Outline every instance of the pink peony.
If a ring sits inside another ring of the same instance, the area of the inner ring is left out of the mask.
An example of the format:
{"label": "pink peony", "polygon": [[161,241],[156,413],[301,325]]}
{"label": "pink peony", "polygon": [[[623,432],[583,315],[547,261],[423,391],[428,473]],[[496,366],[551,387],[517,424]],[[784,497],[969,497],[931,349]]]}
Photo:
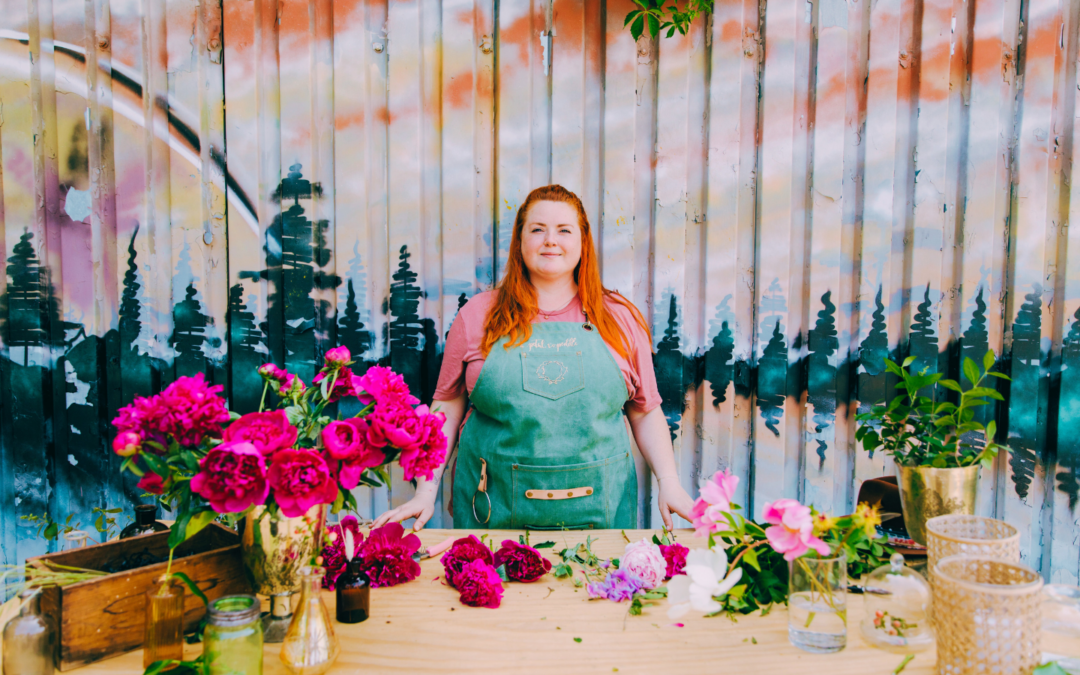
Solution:
{"label": "pink peony", "polygon": [[[334,402],[344,397],[355,396],[358,394],[357,382],[358,378],[348,367],[343,367],[336,371],[336,377],[333,388],[328,391],[328,402]],[[313,385],[318,386],[325,380],[335,377],[335,371],[322,371],[314,377],[312,381]]]}
{"label": "pink peony", "polygon": [[283,398],[294,395],[299,396],[303,394],[306,390],[306,386],[302,380],[297,376],[290,373],[286,373],[278,391],[279,396]]}
{"label": "pink peony", "polygon": [[345,346],[341,345],[327,351],[324,356],[325,367],[330,368],[338,368],[347,365],[352,362],[350,350]]}
{"label": "pink peony", "polygon": [[133,431],[124,431],[117,434],[113,442],[113,449],[116,454],[122,457],[130,457],[136,455],[141,449],[142,438],[139,434]]}
{"label": "pink peony", "polygon": [[[116,417],[112,423],[120,433],[130,431],[139,435],[143,440],[159,444],[164,447],[169,442],[161,426],[167,412],[162,403],[160,396],[145,397],[136,396],[131,404],[120,408]],[[150,446],[146,449],[161,455],[161,449]]]}
{"label": "pink peony", "polygon": [[727,523],[724,514],[730,512],[732,500],[739,480],[737,476],[732,475],[728,469],[717,473],[702,485],[700,498],[695,502],[690,514],[698,536],[703,536],[727,528]]}
{"label": "pink peony", "polygon": [[286,517],[297,517],[302,515],[315,505],[332,503],[338,496],[338,488],[330,470],[322,456],[312,450],[296,449],[279,450],[273,457],[268,474],[269,485],[274,489],[274,499]]}
{"label": "pink peony", "polygon": [[646,539],[640,541],[628,543],[619,564],[619,569],[627,571],[640,579],[645,589],[654,589],[661,585],[665,577],[667,567],[667,563],[658,545],[651,542]]}
{"label": "pink peony", "polygon": [[764,520],[773,526],[766,529],[765,533],[771,547],[784,556],[785,560],[791,561],[805,554],[809,549],[813,549],[820,555],[825,556],[831,553],[829,546],[822,540],[813,536],[813,523],[810,508],[793,499],[781,499],[765,505]]}
{"label": "pink peony", "polygon": [[474,607],[480,607],[495,608],[499,607],[503,593],[502,581],[494,567],[482,560],[475,560],[465,564],[456,576],[457,587],[460,592],[460,599],[463,604]]}
{"label": "pink peony", "polygon": [[200,470],[190,481],[192,491],[208,500],[212,508],[219,513],[240,513],[249,506],[263,504],[268,494],[267,471],[263,455],[253,443],[245,441],[227,441],[210,450],[199,464]]}
{"label": "pink peony", "polygon": [[681,544],[675,543],[669,545],[659,545],[666,562],[665,578],[669,579],[675,576],[685,574],[686,559],[689,549]]}
{"label": "pink peony", "polygon": [[380,366],[372,366],[358,380],[358,385],[362,392],[357,394],[362,404],[367,405],[374,401],[379,403],[393,401],[410,406],[416,405],[420,403],[419,399],[411,395],[409,388],[405,382],[403,376],[386,367]]}
{"label": "pink peony", "polygon": [[446,415],[440,412],[423,415],[421,419],[427,430],[424,445],[409,449],[403,449],[398,461],[402,467],[405,481],[412,480],[416,477],[423,476],[428,481],[433,480],[435,471],[442,465],[445,459],[447,450],[447,440],[442,429]]}
{"label": "pink peony", "polygon": [[503,566],[507,576],[510,580],[529,583],[536,581],[552,569],[551,562],[547,559],[536,549],[512,540],[503,540],[501,548],[494,554],[494,567]]}
{"label": "pink peony", "polygon": [[288,374],[286,371],[278,367],[272,363],[266,363],[259,367],[258,372],[264,379],[269,380],[282,381]]}
{"label": "pink peony", "polygon": [[345,571],[347,563],[345,532],[351,532],[353,540],[354,549],[351,553],[351,557],[355,557],[359,554],[364,538],[360,530],[358,521],[353,515],[347,515],[341,519],[340,523],[328,527],[328,536],[322,551],[323,563],[326,573],[323,579],[323,588],[333,590],[339,577]]}
{"label": "pink peony", "polygon": [[221,424],[228,422],[230,417],[224,401],[219,395],[224,389],[222,385],[208,386],[203,373],[199,373],[193,377],[181,377],[167,387],[160,395],[162,408],[166,411],[160,425],[161,430],[171,435],[179,445],[187,447],[199,446],[204,437],[221,438]]}
{"label": "pink peony", "polygon": [[489,565],[493,565],[493,556],[491,550],[473,534],[456,540],[440,559],[443,566],[447,582],[452,586],[456,587],[455,577],[465,565],[473,561],[479,560]]}
{"label": "pink peony", "polygon": [[386,462],[386,453],[381,449],[370,445],[367,441],[367,422],[362,418],[352,418],[342,423],[356,430],[357,443],[349,453],[341,457],[342,462],[339,474],[339,481],[344,489],[352,489],[358,485],[364,470],[382,465]]}
{"label": "pink peony", "polygon": [[152,471],[147,471],[137,484],[136,487],[147,493],[158,495],[162,494],[164,490],[164,481],[158,474]]}
{"label": "pink peony", "polygon": [[255,412],[244,415],[227,427],[223,436],[224,442],[237,441],[249,441],[263,456],[269,456],[280,450],[289,448],[296,443],[298,435],[297,429],[290,423],[284,409],[267,412]]}
{"label": "pink peony", "polygon": [[344,421],[331,421],[321,433],[322,442],[330,457],[336,460],[341,460],[353,454],[357,450],[361,440],[360,431],[357,427]]}
{"label": "pink peony", "polygon": [[412,557],[420,548],[420,539],[414,534],[404,536],[404,529],[400,523],[390,523],[371,531],[360,549],[359,556],[363,561],[363,567],[369,578],[372,588],[393,586],[415,579],[421,572],[420,566]]}

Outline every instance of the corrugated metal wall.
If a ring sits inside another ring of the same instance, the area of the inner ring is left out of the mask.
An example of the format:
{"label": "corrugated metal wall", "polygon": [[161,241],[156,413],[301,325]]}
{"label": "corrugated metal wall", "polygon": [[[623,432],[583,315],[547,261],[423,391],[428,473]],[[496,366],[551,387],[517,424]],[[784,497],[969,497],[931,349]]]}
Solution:
{"label": "corrugated metal wall", "polygon": [[[1080,263],[1080,232],[1067,226],[1080,207],[1069,178],[1076,147],[1078,0],[727,0],[685,37],[634,42],[622,25],[631,0],[349,0],[2,0],[0,42],[0,242],[8,273],[0,276],[3,550],[7,563],[43,548],[21,516],[46,512],[90,524],[90,509],[139,498],[108,452],[108,421],[118,406],[183,374],[207,371],[241,410],[253,407],[259,390],[254,367],[269,358],[309,377],[322,351],[340,341],[371,363],[384,359],[430,398],[446,333],[461,303],[500,278],[516,208],[531,188],[556,181],[581,194],[597,234],[605,283],[631,297],[653,322],[658,376],[685,486],[724,466],[742,476],[740,501],[758,511],[769,500],[792,495],[833,511],[849,509],[861,480],[891,471],[886,460],[855,448],[853,412],[893,391],[881,358],[911,353],[921,365],[956,375],[960,358],[993,349],[1013,379],[1006,404],[989,411],[1014,451],[985,476],[979,509],[1022,526],[1025,559],[1058,581],[1077,582],[1080,553],[1075,507],[1080,485]],[[407,499],[410,489],[400,481],[361,500],[366,514]],[[649,489],[641,513],[658,523]]]}

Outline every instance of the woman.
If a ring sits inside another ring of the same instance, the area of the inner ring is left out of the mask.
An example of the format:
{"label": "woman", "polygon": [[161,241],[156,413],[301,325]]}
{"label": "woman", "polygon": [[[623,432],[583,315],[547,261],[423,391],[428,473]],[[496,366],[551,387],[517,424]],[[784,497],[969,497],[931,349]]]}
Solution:
{"label": "woman", "polygon": [[[693,501],[678,480],[670,436],[655,383],[648,326],[640,312],[626,299],[602,287],[587,216],[578,197],[559,185],[535,189],[517,211],[506,274],[498,290],[479,294],[462,307],[449,332],[434,407],[446,414],[444,432],[452,448],[461,429],[454,479],[452,510],[455,528],[564,529],[637,527],[637,478],[624,416],[642,453],[660,484],[658,505],[666,527],[671,528],[671,512],[689,519]],[[433,514],[442,467],[430,482],[420,478],[414,498],[379,517],[373,526],[414,517],[419,531]]]}

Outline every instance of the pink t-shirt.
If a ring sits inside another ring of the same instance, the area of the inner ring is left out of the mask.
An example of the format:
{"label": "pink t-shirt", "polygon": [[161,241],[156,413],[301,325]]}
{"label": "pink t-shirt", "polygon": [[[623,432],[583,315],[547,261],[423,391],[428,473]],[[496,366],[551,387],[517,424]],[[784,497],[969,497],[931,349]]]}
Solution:
{"label": "pink t-shirt", "polygon": [[[456,398],[467,392],[471,393],[480,375],[485,359],[480,349],[484,334],[484,326],[489,309],[496,299],[496,291],[488,291],[476,295],[462,307],[453,322],[447,337],[440,375],[434,399],[446,401]],[[628,308],[616,302],[608,301],[606,305],[632,344],[631,359],[625,359],[607,345],[623,375],[629,396],[627,406],[636,411],[648,412],[661,403],[652,360],[651,343],[646,333],[636,321]],[[563,309],[548,313],[538,314],[533,323],[549,321],[562,322],[585,322],[585,317],[580,300],[576,295]]]}

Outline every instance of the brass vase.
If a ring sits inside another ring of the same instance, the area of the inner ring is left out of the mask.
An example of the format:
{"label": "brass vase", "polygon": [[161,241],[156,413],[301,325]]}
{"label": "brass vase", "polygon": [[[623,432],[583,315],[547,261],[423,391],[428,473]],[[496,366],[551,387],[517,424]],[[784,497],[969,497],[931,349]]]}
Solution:
{"label": "brass vase", "polygon": [[922,466],[897,466],[897,476],[905,525],[910,537],[919,544],[925,546],[927,541],[926,521],[937,516],[959,514],[974,515],[981,465],[975,465],[957,468],[934,468]]}
{"label": "brass vase", "polygon": [[245,516],[241,541],[243,562],[255,592],[270,597],[270,611],[263,616],[265,643],[281,643],[292,619],[291,596],[300,589],[300,570],[313,564],[315,557],[321,554],[322,538],[326,522],[327,505],[315,505],[301,516],[289,518],[280,513],[273,518],[262,505],[257,507]]}

